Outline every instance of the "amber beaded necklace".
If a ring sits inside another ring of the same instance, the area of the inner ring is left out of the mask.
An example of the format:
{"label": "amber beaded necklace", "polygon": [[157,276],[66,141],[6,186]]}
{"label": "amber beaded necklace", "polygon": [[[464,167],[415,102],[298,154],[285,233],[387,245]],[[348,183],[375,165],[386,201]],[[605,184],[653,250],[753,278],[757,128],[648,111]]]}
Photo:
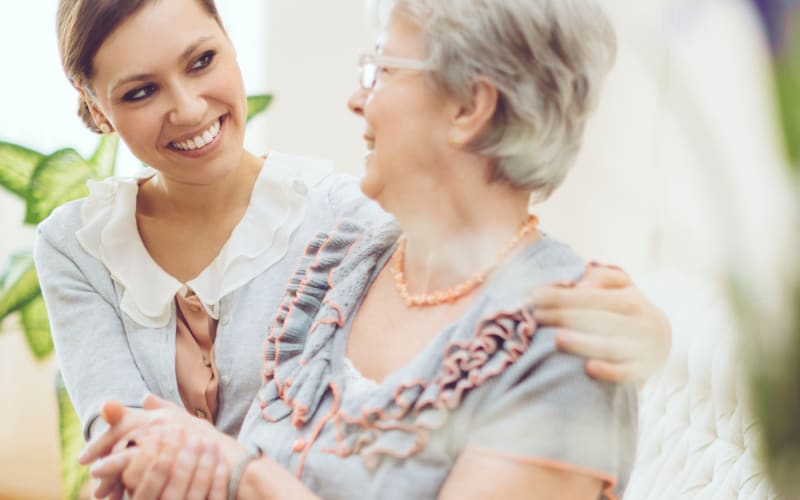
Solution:
{"label": "amber beaded necklace", "polygon": [[408,285],[404,271],[404,266],[406,246],[406,236],[401,236],[397,249],[392,258],[390,270],[392,274],[397,292],[407,307],[430,307],[445,304],[452,304],[469,294],[484,283],[489,274],[495,270],[498,266],[519,243],[529,234],[535,230],[538,224],[538,218],[531,214],[525,220],[512,239],[499,253],[495,262],[475,274],[467,280],[449,289],[430,293],[411,295],[408,290]]}

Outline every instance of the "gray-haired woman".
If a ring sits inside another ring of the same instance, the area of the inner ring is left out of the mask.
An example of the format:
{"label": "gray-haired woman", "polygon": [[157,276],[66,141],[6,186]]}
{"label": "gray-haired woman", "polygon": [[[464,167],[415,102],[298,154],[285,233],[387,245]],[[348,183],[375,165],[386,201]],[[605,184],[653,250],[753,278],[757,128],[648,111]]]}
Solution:
{"label": "gray-haired woman", "polygon": [[[588,378],[580,359],[557,350],[554,329],[538,325],[539,310],[529,304],[537,287],[577,282],[587,265],[566,246],[539,231],[528,206],[531,195],[546,197],[562,182],[578,150],[583,129],[615,53],[614,31],[594,0],[396,0],[377,52],[361,58],[361,87],[349,100],[350,109],[364,120],[368,152],[361,190],[397,220],[370,229],[348,220],[311,240],[291,280],[264,346],[264,383],[246,418],[238,443],[154,397],[146,402],[152,424],[127,433],[113,425],[126,410],[112,403],[105,408],[112,428],[88,452],[91,459],[113,443],[137,445],[113,454],[94,470],[101,476],[118,474],[137,497],[188,495],[235,498],[619,498],[625,488],[635,452],[637,392],[631,383],[613,384]],[[206,473],[215,467],[228,475],[227,485]]]}

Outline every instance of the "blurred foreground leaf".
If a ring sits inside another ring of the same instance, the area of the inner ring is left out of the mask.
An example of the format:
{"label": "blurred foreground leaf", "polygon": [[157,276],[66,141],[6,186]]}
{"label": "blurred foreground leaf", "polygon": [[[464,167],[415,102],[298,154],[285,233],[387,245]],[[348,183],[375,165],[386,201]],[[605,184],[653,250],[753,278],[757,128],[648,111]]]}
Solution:
{"label": "blurred foreground leaf", "polygon": [[24,199],[27,193],[30,179],[33,172],[37,165],[45,156],[39,153],[15,144],[0,141],[0,186],[4,187],[9,191],[19,197]]}
{"label": "blurred foreground leaf", "polygon": [[93,168],[94,177],[101,179],[111,176],[114,173],[119,143],[119,137],[115,134],[106,134],[102,135],[98,146],[89,162]]}
{"label": "blurred foreground leaf", "polygon": [[21,316],[23,331],[31,352],[38,361],[42,361],[48,358],[53,353],[54,347],[49,326],[49,323],[43,297],[40,295],[21,309]]}
{"label": "blurred foreground leaf", "polygon": [[791,292],[793,310],[787,312],[787,318],[767,318],[753,305],[757,302],[750,296],[745,281],[734,281],[732,295],[739,323],[744,333],[743,348],[749,376],[751,403],[755,418],[760,424],[762,451],[771,478],[777,489],[785,494],[800,493],[800,414],[800,281],[795,281]]}
{"label": "blurred foreground leaf", "polygon": [[268,108],[272,101],[273,97],[271,94],[263,94],[259,95],[247,96],[247,121],[263,112]]}
{"label": "blurred foreground leaf", "polygon": [[60,373],[56,375],[55,386],[59,415],[60,440],[62,475],[62,486],[63,498],[70,500],[77,500],[80,496],[81,489],[88,479],[88,468],[79,465],[77,461],[78,455],[84,444],[81,423],[71,403]]}
{"label": "blurred foreground leaf", "polygon": [[72,148],[59,150],[43,160],[37,167],[32,175],[27,200],[25,222],[29,224],[37,224],[46,218],[57,207],[67,202],[88,195],[86,181],[94,176],[93,167]]}
{"label": "blurred foreground leaf", "polygon": [[0,275],[0,321],[12,313],[22,308],[41,295],[39,284],[31,253],[18,253],[11,256],[7,265]]}

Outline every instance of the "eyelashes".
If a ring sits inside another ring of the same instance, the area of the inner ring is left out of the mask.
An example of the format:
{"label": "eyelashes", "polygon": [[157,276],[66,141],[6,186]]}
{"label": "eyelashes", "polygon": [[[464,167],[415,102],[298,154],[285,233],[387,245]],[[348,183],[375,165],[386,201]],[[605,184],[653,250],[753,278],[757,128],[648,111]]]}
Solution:
{"label": "eyelashes", "polygon": [[[122,101],[131,103],[145,100],[158,90],[158,85],[151,83],[147,83],[131,90],[125,93],[121,98]],[[192,61],[186,72],[193,73],[201,72],[211,66],[217,54],[216,50],[209,50],[204,52],[198,57]]]}

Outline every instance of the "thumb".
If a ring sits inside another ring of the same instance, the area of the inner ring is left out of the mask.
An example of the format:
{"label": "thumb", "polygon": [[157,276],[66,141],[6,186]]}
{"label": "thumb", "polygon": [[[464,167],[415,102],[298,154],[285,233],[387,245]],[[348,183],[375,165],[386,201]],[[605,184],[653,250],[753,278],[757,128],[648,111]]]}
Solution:
{"label": "thumb", "polygon": [[120,421],[126,413],[131,410],[118,401],[114,400],[105,402],[102,408],[101,413],[102,418],[110,425],[114,425]]}
{"label": "thumb", "polygon": [[632,281],[629,275],[619,267],[592,262],[588,265],[581,279],[575,286],[582,287],[612,289],[624,288],[632,285]]}
{"label": "thumb", "polygon": [[145,397],[143,401],[143,408],[146,410],[151,410],[162,409],[175,408],[176,406],[172,403],[157,396],[149,392]]}

